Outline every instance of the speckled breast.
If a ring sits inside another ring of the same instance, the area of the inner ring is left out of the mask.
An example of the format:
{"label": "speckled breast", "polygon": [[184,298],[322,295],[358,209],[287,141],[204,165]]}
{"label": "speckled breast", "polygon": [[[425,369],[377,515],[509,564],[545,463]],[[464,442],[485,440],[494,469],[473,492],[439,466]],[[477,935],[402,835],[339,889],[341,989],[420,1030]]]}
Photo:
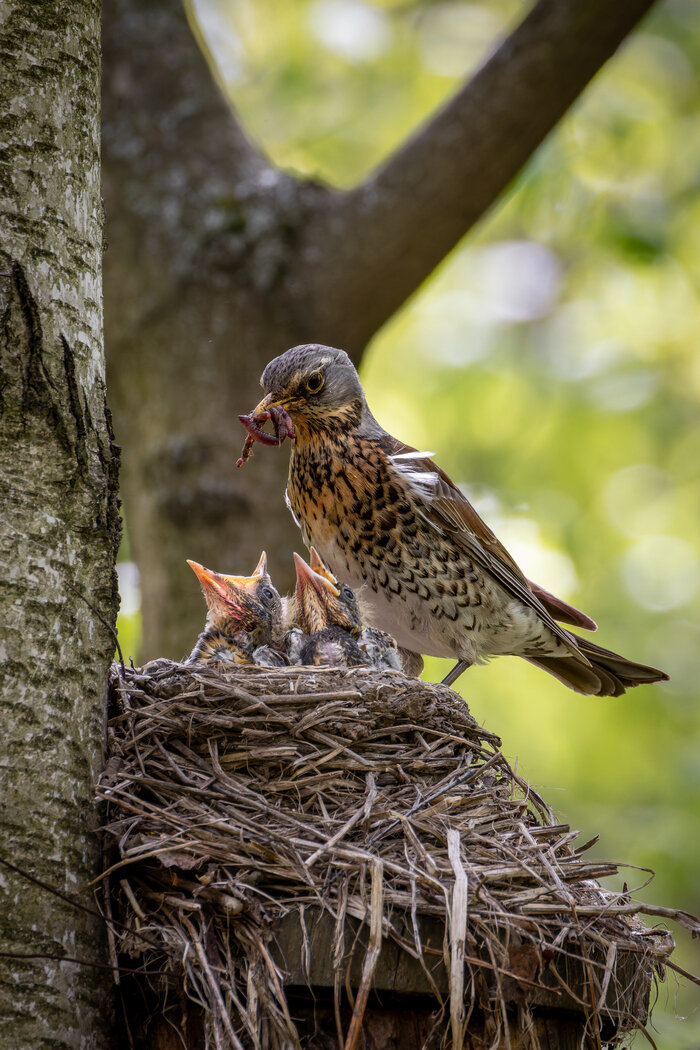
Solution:
{"label": "speckled breast", "polygon": [[420,653],[448,657],[479,658],[481,636],[487,631],[489,638],[483,654],[490,652],[494,631],[507,630],[498,606],[504,611],[509,601],[503,591],[421,515],[420,509],[392,472],[386,456],[376,442],[345,438],[342,449],[325,435],[326,440],[303,443],[295,448],[290,466],[288,501],[308,545],[314,545],[335,574],[358,590],[365,615],[376,626],[391,634],[400,645]]}

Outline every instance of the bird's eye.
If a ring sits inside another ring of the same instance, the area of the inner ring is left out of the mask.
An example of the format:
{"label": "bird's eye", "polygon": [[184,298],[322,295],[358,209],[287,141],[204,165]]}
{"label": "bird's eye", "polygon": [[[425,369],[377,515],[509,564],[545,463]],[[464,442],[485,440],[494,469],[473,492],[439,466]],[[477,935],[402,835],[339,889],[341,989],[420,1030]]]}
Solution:
{"label": "bird's eye", "polygon": [[346,584],[341,584],[340,591],[341,595],[345,600],[349,600],[354,599],[354,593],[350,587]]}
{"label": "bird's eye", "polygon": [[307,391],[313,394],[318,393],[323,386],[324,382],[323,374],[319,371],[311,374],[307,380],[306,385]]}
{"label": "bird's eye", "polygon": [[272,589],[268,587],[263,587],[260,592],[262,598],[269,601],[273,599],[274,595]]}

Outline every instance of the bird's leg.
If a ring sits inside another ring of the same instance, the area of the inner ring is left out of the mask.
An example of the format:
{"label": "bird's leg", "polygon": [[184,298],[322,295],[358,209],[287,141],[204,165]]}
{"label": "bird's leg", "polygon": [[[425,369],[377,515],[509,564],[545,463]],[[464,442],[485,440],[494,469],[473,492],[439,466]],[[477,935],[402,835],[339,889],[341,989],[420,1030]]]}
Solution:
{"label": "bird's leg", "polygon": [[470,662],[466,660],[460,660],[445,677],[442,681],[442,684],[450,686],[454,683],[461,674],[471,666]]}

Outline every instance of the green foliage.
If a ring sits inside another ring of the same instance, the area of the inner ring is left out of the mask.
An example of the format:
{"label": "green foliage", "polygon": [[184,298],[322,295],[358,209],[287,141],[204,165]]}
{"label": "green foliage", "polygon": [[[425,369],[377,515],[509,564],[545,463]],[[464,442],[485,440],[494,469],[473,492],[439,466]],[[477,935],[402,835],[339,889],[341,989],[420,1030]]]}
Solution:
{"label": "green foliage", "polygon": [[[531,576],[596,617],[601,643],[669,670],[673,681],[664,687],[639,689],[616,701],[579,697],[520,660],[504,659],[466,673],[458,685],[478,719],[503,736],[505,752],[585,838],[599,831],[598,854],[657,870],[645,898],[700,912],[700,787],[698,678],[700,553],[697,526],[700,515],[700,265],[700,130],[700,8],[694,0],[671,0],[659,6],[586,92],[497,206],[373,342],[362,369],[369,400],[382,424],[410,443],[433,451]],[[382,160],[477,64],[525,7],[512,1],[361,4],[358,0],[210,2],[198,10],[244,122],[278,164],[347,187]],[[675,983],[671,977],[654,1016],[663,1050],[690,1050],[700,1044],[700,1017],[674,1021]],[[677,961],[699,972],[700,957],[681,934]],[[690,993],[683,987],[675,1004],[680,1014],[692,1009]],[[629,870],[628,885],[644,882],[645,872]],[[431,660],[426,676],[442,676],[444,666]]]}

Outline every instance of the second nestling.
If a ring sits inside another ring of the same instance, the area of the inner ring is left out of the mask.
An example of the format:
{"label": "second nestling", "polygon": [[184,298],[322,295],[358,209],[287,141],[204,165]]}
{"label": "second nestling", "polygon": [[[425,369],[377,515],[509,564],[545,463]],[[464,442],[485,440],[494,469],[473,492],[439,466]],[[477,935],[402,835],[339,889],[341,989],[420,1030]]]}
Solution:
{"label": "second nestling", "polygon": [[280,598],[267,570],[267,560],[264,551],[252,577],[222,575],[192,561],[187,561],[199,579],[207,605],[207,622],[186,662],[193,664],[212,663],[276,667],[292,664],[337,667],[366,667],[378,670],[404,670],[394,638],[363,623],[357,596],[349,585],[339,582],[312,548],[309,565],[295,553],[296,585],[293,596]]}

